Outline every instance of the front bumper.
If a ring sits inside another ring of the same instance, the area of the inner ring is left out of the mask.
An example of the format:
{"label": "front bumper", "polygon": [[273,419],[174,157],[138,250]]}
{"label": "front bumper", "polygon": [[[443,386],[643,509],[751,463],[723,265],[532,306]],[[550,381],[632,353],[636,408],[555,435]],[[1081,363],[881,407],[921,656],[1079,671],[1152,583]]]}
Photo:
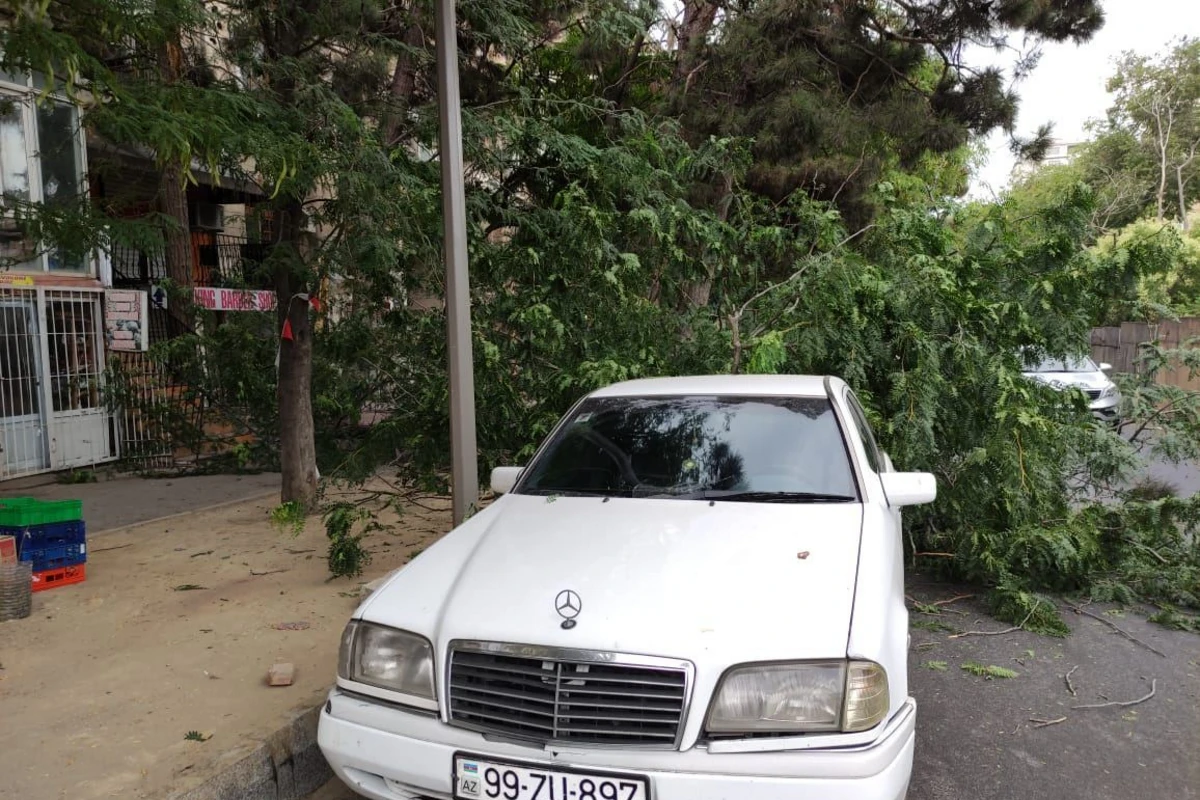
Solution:
{"label": "front bumper", "polygon": [[1106,398],[1097,399],[1090,402],[1089,407],[1093,415],[1099,420],[1109,422],[1115,422],[1119,421],[1119,415],[1120,395]]}
{"label": "front bumper", "polygon": [[869,744],[846,748],[777,750],[762,752],[712,753],[700,746],[684,751],[555,748],[553,753],[546,749],[485,739],[481,734],[445,725],[434,716],[404,710],[334,689],[320,717],[318,743],[337,776],[356,792],[373,800],[449,800],[452,795],[453,754],[462,750],[484,758],[613,773],[630,773],[649,777],[654,800],[904,800],[913,764],[916,706],[912,697],[882,728],[877,738]]}

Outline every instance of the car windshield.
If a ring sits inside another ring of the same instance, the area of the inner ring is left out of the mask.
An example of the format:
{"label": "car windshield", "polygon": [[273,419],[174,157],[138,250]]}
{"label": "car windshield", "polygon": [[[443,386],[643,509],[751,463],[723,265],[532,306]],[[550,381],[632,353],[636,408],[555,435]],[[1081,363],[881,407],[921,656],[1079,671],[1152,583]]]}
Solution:
{"label": "car windshield", "polygon": [[821,398],[737,397],[593,397],[580,405],[531,466],[517,493],[779,502],[856,502],[856,485],[841,430],[828,399]]}
{"label": "car windshield", "polygon": [[1077,373],[1096,372],[1099,368],[1090,357],[1069,357],[1065,359],[1046,358],[1034,367],[1033,371],[1037,373]]}

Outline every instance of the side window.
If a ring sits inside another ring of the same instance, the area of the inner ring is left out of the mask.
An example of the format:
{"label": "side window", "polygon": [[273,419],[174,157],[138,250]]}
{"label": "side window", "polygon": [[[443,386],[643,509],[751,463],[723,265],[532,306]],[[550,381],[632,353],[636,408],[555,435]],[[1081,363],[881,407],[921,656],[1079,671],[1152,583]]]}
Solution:
{"label": "side window", "polygon": [[847,403],[850,409],[852,419],[863,443],[869,465],[874,472],[879,473],[883,472],[883,459],[863,409],[852,392],[847,391],[846,396]]}

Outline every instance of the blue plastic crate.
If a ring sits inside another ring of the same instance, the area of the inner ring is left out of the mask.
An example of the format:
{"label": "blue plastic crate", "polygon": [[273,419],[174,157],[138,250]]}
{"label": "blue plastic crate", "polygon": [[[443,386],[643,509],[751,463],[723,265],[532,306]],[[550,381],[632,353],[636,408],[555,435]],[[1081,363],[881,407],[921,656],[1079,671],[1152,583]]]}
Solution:
{"label": "blue plastic crate", "polygon": [[34,573],[82,564],[86,562],[86,544],[64,544],[41,548],[26,547],[20,552],[19,561],[32,561]]}
{"label": "blue plastic crate", "polygon": [[20,527],[0,527],[0,535],[11,535],[15,537],[19,554],[28,549],[39,550],[64,545],[84,545],[86,541],[86,524],[82,521],[70,521]]}

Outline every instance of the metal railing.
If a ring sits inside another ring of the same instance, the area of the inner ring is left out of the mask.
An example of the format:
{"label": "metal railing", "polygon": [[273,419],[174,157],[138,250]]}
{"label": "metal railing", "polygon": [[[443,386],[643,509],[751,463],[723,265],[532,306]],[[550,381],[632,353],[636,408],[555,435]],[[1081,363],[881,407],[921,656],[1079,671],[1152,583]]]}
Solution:
{"label": "metal railing", "polygon": [[[184,363],[175,363],[158,348],[156,353],[136,352],[110,353],[109,364],[112,403],[118,408],[118,431],[123,459],[144,471],[170,470],[196,465],[201,459],[223,449],[223,442],[243,441],[251,433],[241,410],[204,391]],[[191,231],[192,281],[195,286],[222,287],[271,288],[271,280],[263,266],[272,245],[222,233]],[[113,287],[146,289],[167,279],[168,271],[162,247],[147,250],[118,246],[112,252]],[[152,348],[196,331],[176,314],[151,302],[149,309],[148,336]],[[219,365],[207,364],[205,375]]]}
{"label": "metal railing", "polygon": [[[204,231],[192,231],[190,235],[192,256],[191,275],[193,284],[197,286],[240,287],[259,289],[272,289],[271,277],[264,266],[272,247],[271,243],[251,241],[242,237]],[[118,288],[143,288],[164,281],[169,275],[162,247],[140,249],[124,245],[114,245],[111,252],[114,286]]]}

